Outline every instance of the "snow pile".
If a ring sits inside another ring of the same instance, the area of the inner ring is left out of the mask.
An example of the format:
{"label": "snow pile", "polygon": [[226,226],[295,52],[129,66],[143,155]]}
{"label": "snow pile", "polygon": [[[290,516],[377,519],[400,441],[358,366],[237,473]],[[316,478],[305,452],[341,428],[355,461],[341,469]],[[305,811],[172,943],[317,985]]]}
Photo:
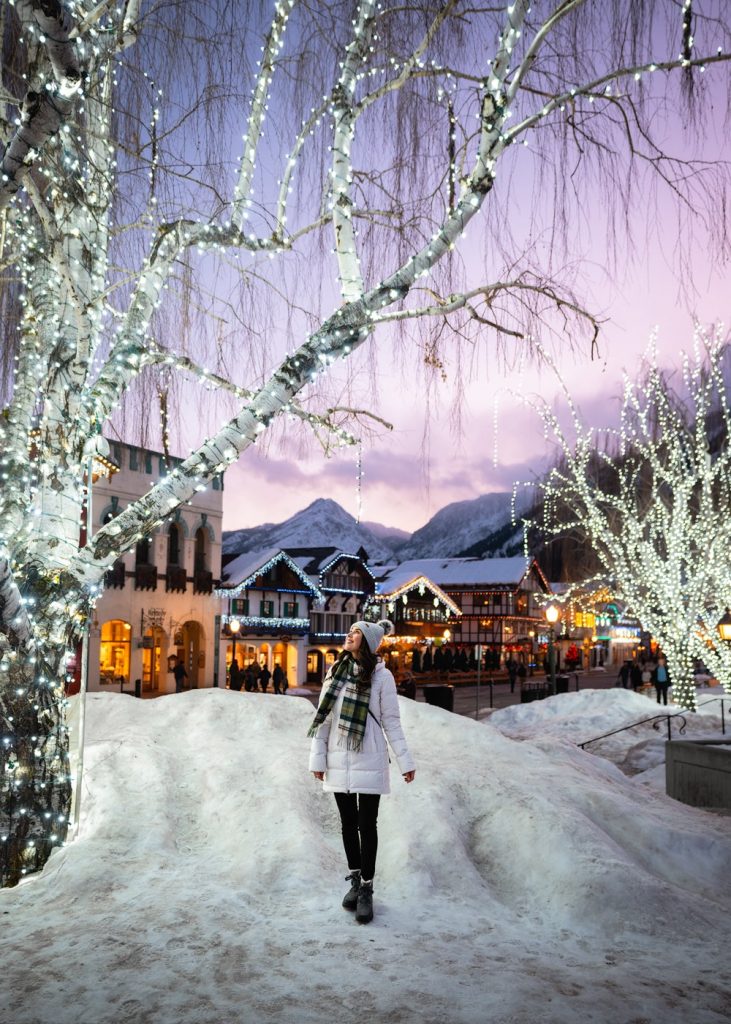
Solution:
{"label": "snow pile", "polygon": [[303,699],[205,689],[146,702],[108,693],[88,698],[88,733],[80,838],[53,856],[44,873],[0,894],[4,945],[0,1024],[319,1024],[325,1021],[418,1024],[611,1024],[618,1021],[717,1024],[727,1021],[731,978],[718,946],[728,930],[731,820],[681,805],[625,777],[615,766],[554,734],[537,744],[424,704],[402,700],[404,727],[417,761],[417,778],[411,787],[394,778],[394,793],[382,801],[374,923],[363,928],[340,905],[346,875],[334,802],[306,771],[311,704]]}
{"label": "snow pile", "polygon": [[[546,750],[557,737],[576,745],[591,740],[585,750],[608,759],[621,768],[624,773],[664,790],[665,743],[668,737],[667,715],[675,716],[671,722],[672,737],[678,739],[695,739],[722,736],[720,690],[715,688],[698,692],[698,712],[683,714],[677,705],[659,706],[655,700],[632,691],[616,688],[607,690],[590,689],[558,695],[541,701],[513,706],[493,712],[488,721],[504,734],[515,739],[530,739]],[[731,739],[731,721],[727,702],[726,730]],[[597,738],[615,730],[626,730],[601,739]]]}

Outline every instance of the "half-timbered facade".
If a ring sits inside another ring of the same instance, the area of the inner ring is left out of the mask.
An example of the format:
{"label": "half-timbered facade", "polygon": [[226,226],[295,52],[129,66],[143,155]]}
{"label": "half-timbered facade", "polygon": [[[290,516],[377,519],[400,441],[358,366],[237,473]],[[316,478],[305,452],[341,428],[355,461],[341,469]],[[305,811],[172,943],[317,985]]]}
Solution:
{"label": "half-timbered facade", "polygon": [[310,615],[310,627],[305,669],[305,682],[319,684],[341,648],[351,624],[365,616],[366,607],[375,590],[375,578],[367,564],[367,554],[362,548],[356,553],[345,552],[335,547],[288,548],[287,553],[308,576],[322,596],[313,603]]}
{"label": "half-timbered facade", "polygon": [[[222,636],[226,651],[226,667],[236,657],[239,667],[243,669],[253,663],[267,667],[271,673],[278,664],[286,674],[290,687],[303,682],[302,671],[310,629],[313,602],[322,602],[323,595],[315,583],[283,549],[271,549],[266,551],[241,553],[224,567],[225,579],[216,594],[226,603],[222,618]],[[239,627],[232,632],[232,621]]]}
{"label": "half-timbered facade", "polygon": [[[466,652],[470,661],[474,660],[474,649],[479,646],[485,653],[485,663],[490,667],[497,667],[509,657],[529,663],[546,629],[542,596],[551,593],[551,587],[535,559],[527,563],[523,557],[510,558],[489,558],[419,559],[401,563],[378,579],[379,593],[387,598],[386,609],[391,605],[400,617],[402,635],[408,635],[407,623],[414,641],[441,637],[437,643],[451,646],[453,652]],[[423,580],[424,594],[412,613],[407,610],[414,590],[409,580]],[[453,615],[436,592],[446,596],[459,613]],[[433,617],[434,621],[419,622],[419,615]],[[435,611],[429,612],[429,599]],[[403,586],[412,587],[402,594]],[[427,580],[434,591],[427,590]],[[404,607],[399,609],[399,597]]]}

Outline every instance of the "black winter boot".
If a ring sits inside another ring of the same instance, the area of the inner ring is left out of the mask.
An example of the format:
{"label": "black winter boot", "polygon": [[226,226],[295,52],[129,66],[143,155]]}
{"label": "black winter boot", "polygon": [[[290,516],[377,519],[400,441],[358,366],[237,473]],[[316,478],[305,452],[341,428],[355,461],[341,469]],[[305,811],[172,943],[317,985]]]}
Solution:
{"label": "black winter boot", "polygon": [[358,901],[358,894],[361,883],[361,874],[359,869],[355,869],[346,877],[346,881],[351,881],[351,887],[343,899],[342,905],[346,910],[355,911]]}
{"label": "black winter boot", "polygon": [[356,915],[356,921],[360,923],[369,923],[373,918],[373,885],[372,881],[366,882],[361,882],[360,887],[358,891]]}

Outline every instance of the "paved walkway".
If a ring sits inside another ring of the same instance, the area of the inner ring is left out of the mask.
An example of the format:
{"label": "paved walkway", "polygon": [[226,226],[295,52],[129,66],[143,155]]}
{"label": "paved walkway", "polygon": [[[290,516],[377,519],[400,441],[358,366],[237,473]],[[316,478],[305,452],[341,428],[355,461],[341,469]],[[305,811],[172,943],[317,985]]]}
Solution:
{"label": "paved walkway", "polygon": [[[476,685],[459,683],[459,673],[454,673],[449,684],[454,686],[454,712],[469,717],[480,715],[490,708],[500,709],[515,704],[521,703],[521,685],[516,682],[514,692],[511,693],[507,676],[499,676],[494,678],[491,685],[489,675],[480,683],[479,690]],[[569,690],[573,692],[578,689],[610,689],[616,686],[617,680],[616,673],[611,668],[606,671],[594,670],[589,672],[569,673]],[[545,677],[541,675],[536,675],[526,680],[527,684],[543,684]],[[417,678],[417,701],[425,702],[424,691]],[[319,700],[320,691],[315,688],[308,696],[315,706]]]}
{"label": "paved walkway", "polygon": [[[498,709],[521,703],[521,685],[517,681],[513,692],[511,692],[507,677],[495,677],[491,686],[489,677],[480,684],[479,691],[476,685],[461,685],[454,679],[454,711],[459,714],[473,717],[489,708]],[[614,687],[617,681],[615,673],[611,669],[605,672],[600,670],[588,672],[568,673],[570,691],[585,689],[609,689]],[[545,685],[545,676],[537,674],[525,681],[527,685]],[[425,701],[424,690],[420,688],[417,691],[417,700]]]}

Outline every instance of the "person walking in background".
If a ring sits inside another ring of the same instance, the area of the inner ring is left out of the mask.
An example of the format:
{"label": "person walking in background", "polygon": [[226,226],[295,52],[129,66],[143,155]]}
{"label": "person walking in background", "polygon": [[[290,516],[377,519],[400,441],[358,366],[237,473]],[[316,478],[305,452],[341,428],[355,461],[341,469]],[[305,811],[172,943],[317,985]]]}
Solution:
{"label": "person walking in background", "polygon": [[670,680],[665,657],[659,656],[657,665],[652,674],[652,680],[655,687],[657,698],[657,703],[667,705],[668,701],[668,689],[670,685]]}
{"label": "person walking in background", "polygon": [[624,688],[628,688],[630,675],[630,662],[625,659],[620,669],[617,678],[617,686],[620,686]]}
{"label": "person walking in background", "polygon": [[175,682],[176,693],[182,692],[185,688],[185,681],[188,677],[182,658],[177,657],[173,671]]}
{"label": "person walking in background", "polygon": [[643,681],[643,674],[642,669],[637,660],[631,662],[630,671],[630,681],[632,688],[635,692],[638,692],[642,685]]}
{"label": "person walking in background", "polygon": [[384,636],[393,633],[393,624],[386,619],[375,623],[358,621],[351,626],[342,651],[326,675],[319,705],[308,734],[312,739],[309,767],[315,778],[323,782],[323,790],[333,793],[340,816],[343,842],[349,873],[346,879],[351,885],[342,902],[344,908],[355,912],[358,923],[367,923],[373,919],[373,883],[378,842],[377,821],[380,797],[390,792],[389,744],[394,754],[400,771],[407,784],[415,779],[415,767],[401,726],[399,703],[393,676],[376,653]]}
{"label": "person walking in background", "polygon": [[510,688],[510,692],[514,693],[518,670],[518,662],[513,658],[508,660],[506,667],[508,672]]}
{"label": "person walking in background", "polygon": [[250,692],[256,690],[256,677],[253,664],[249,662],[244,671],[244,688],[246,692]]}
{"label": "person walking in background", "polygon": [[233,657],[229,670],[229,687],[231,690],[240,691],[242,684],[242,678],[237,659]]}
{"label": "person walking in background", "polygon": [[259,675],[259,684],[261,692],[263,693],[267,691],[269,683],[271,677],[271,673],[266,664],[262,664]]}
{"label": "person walking in background", "polygon": [[273,671],[272,678],[273,688],[275,694],[282,694],[282,685],[284,678],[284,673],[280,664],[276,664]]}

